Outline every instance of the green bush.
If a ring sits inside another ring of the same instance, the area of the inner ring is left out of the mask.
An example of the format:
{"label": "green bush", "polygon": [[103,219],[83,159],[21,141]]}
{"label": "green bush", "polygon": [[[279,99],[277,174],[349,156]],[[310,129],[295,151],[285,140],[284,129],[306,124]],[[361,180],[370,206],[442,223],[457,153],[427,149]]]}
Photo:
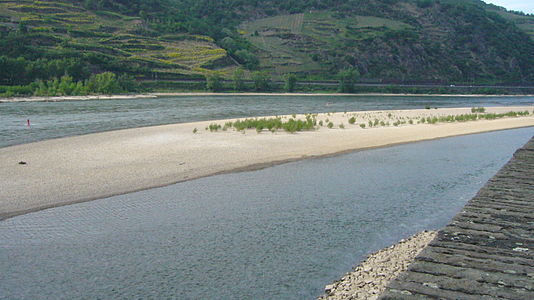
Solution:
{"label": "green bush", "polygon": [[235,70],[233,74],[233,84],[234,90],[239,91],[241,91],[245,89],[244,80],[244,73],[243,69],[239,68]]}
{"label": "green bush", "polygon": [[222,78],[217,74],[209,74],[211,75],[206,75],[206,89],[213,92],[217,92],[221,90],[222,88]]}
{"label": "green bush", "polygon": [[215,132],[222,128],[222,126],[218,124],[214,123],[213,123],[209,125],[208,128],[211,132],[214,132],[215,130]]}
{"label": "green bush", "polygon": [[295,88],[297,82],[297,78],[295,74],[290,74],[292,73],[284,75],[284,90],[287,92],[293,92]]}
{"label": "green bush", "polygon": [[269,90],[271,84],[270,83],[270,78],[268,74],[264,72],[260,72],[258,71],[252,73],[252,80],[254,84],[254,89],[257,91],[265,91]]}
{"label": "green bush", "polygon": [[87,82],[86,85],[88,91],[100,94],[108,94],[108,95],[120,93],[124,91],[121,87],[117,77],[114,73],[108,72],[98,74],[94,75],[93,74]]}

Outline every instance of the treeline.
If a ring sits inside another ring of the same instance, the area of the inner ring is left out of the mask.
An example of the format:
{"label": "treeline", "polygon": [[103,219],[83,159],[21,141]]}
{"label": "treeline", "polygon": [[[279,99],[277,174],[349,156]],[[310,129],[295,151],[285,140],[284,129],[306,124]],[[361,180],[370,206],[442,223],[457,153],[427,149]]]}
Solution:
{"label": "treeline", "polygon": [[0,96],[4,97],[23,96],[78,96],[96,94],[107,94],[107,95],[139,91],[140,89],[134,78],[128,75],[122,75],[118,76],[110,72],[91,75],[89,79],[76,81],[72,76],[66,75],[46,81],[42,80],[37,80],[27,85],[22,85],[0,86]]}
{"label": "treeline", "polygon": [[[58,41],[56,36],[45,33],[33,32],[20,22],[18,28],[7,32],[0,31],[0,85],[27,85],[37,80],[50,80],[67,74],[77,81],[89,79],[90,75],[107,71],[119,74],[123,73],[134,74],[145,74],[150,73],[148,68],[135,63],[125,63],[115,56],[95,52],[83,51],[72,48],[68,41]],[[43,44],[55,45],[59,46],[54,48],[42,47]]]}
{"label": "treeline", "polygon": [[39,58],[35,60],[29,60],[22,56],[14,58],[2,55],[0,58],[0,85],[25,85],[30,83],[39,79],[46,80],[54,78],[58,78],[66,74],[68,74],[76,80],[81,80],[89,77],[91,74],[86,64],[79,60],[74,58],[54,59]]}
{"label": "treeline", "polygon": [[163,81],[158,83],[154,82],[144,85],[152,90],[165,91],[177,91],[181,90],[186,91],[199,91],[204,90],[212,92],[296,92],[317,93],[315,92],[358,94],[358,93],[415,94],[447,94],[452,95],[456,94],[491,95],[527,95],[534,94],[534,88],[529,89],[520,87],[499,88],[482,86],[462,87],[451,86],[445,87],[436,87],[432,86],[424,87],[415,87],[394,85],[374,86],[357,85],[360,76],[356,69],[346,69],[339,72],[335,78],[337,79],[337,85],[325,85],[309,83],[303,84],[299,84],[299,78],[294,73],[289,73],[282,76],[282,81],[276,81],[271,78],[268,72],[262,71],[251,72],[249,76],[245,80],[245,73],[242,69],[237,69],[230,80],[225,80],[220,75],[214,74],[206,75],[206,82],[186,82],[180,83]]}
{"label": "treeline", "polygon": [[[232,75],[231,88],[234,91],[245,91],[250,90],[258,92],[274,91],[278,91],[282,90],[286,92],[293,92],[297,89],[298,79],[297,75],[293,73],[288,73],[282,76],[283,82],[281,86],[273,81],[268,72],[262,71],[255,71],[250,74],[251,87],[247,87],[245,83],[245,72],[241,69],[236,69]],[[339,84],[336,92],[345,93],[352,93],[356,91],[355,84],[359,77],[359,72],[355,69],[347,69],[340,72],[337,76]],[[214,72],[214,74],[205,75],[206,83],[205,87],[207,91],[218,92],[229,88],[224,86],[222,77]]]}

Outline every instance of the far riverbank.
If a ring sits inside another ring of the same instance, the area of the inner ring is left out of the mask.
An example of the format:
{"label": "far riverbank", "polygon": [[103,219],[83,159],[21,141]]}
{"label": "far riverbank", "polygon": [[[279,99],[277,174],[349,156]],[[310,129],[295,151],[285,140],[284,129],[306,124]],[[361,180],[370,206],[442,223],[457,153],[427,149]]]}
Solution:
{"label": "far riverbank", "polygon": [[368,96],[407,97],[405,96],[414,97],[488,97],[534,97],[534,95],[496,95],[474,94],[406,94],[400,93],[396,94],[392,93],[349,93],[351,94],[345,93],[222,93],[200,92],[184,92],[174,93],[170,92],[168,93],[152,93],[136,94],[114,95],[99,95],[77,96],[36,97],[22,97],[0,98],[0,103],[27,102],[51,102],[74,101],[101,100],[117,100],[140,99],[167,97],[205,96],[294,96],[298,97],[317,96]]}

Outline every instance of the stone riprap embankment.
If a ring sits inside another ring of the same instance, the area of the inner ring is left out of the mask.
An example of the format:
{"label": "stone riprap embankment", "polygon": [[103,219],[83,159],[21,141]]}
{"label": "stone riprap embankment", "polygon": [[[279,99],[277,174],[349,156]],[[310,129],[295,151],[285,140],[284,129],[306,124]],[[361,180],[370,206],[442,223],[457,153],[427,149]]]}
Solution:
{"label": "stone riprap embankment", "polygon": [[326,286],[324,295],[319,298],[321,300],[340,300],[344,299],[363,300],[370,300],[377,299],[380,294],[385,290],[387,284],[401,273],[406,270],[408,266],[414,259],[435,237],[437,233],[433,231],[423,231],[406,240],[402,240],[396,244],[372,254],[352,271],[348,273],[339,280],[330,285]]}
{"label": "stone riprap embankment", "polygon": [[389,284],[386,290],[379,299],[383,300],[402,299],[461,299],[468,300],[491,299],[512,299],[521,300],[534,299],[534,138],[514,154],[513,158],[492,178],[454,219],[449,225],[438,233],[438,237],[416,257],[415,261],[407,270]]}

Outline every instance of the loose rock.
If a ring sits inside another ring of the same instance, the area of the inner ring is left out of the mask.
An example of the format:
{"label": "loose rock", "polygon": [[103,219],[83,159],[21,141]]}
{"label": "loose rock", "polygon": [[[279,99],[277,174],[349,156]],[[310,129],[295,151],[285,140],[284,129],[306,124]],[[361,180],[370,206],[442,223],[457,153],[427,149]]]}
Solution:
{"label": "loose rock", "polygon": [[406,240],[402,240],[397,244],[381,250],[372,254],[363,262],[354,268],[352,272],[345,275],[338,281],[326,286],[324,295],[318,298],[320,300],[344,300],[348,299],[361,300],[372,300],[377,299],[384,290],[389,282],[395,278],[402,272],[406,270],[408,266],[415,258],[435,237],[438,232],[430,231],[423,231]]}

